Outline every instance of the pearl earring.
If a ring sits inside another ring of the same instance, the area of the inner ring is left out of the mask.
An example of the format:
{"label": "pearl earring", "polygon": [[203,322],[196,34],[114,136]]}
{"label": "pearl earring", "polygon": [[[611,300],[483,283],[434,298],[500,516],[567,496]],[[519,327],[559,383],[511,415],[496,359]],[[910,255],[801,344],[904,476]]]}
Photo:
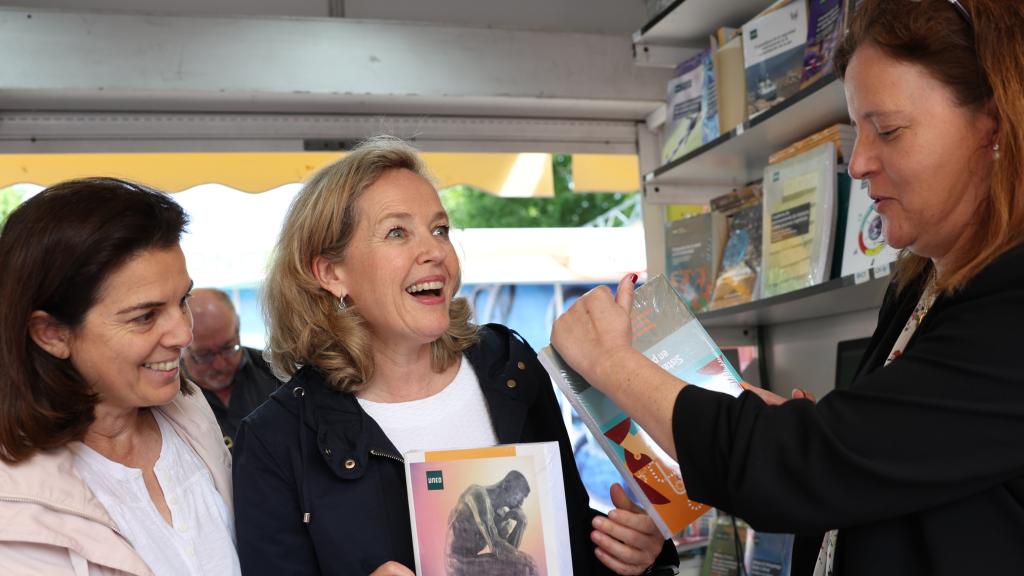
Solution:
{"label": "pearl earring", "polygon": [[993,153],[993,158],[997,161],[1000,157],[1000,147],[998,143],[997,143],[992,146]]}

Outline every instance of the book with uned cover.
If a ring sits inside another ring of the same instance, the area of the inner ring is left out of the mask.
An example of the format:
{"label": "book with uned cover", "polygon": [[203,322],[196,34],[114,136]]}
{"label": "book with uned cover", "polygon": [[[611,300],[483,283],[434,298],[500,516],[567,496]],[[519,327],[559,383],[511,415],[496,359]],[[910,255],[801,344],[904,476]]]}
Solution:
{"label": "book with uned cover", "polygon": [[752,119],[800,90],[804,66],[804,51],[807,38],[807,8],[805,0],[794,0],[787,3],[776,3],[742,26],[744,63],[746,82],[748,117]]}
{"label": "book with uned cover", "polygon": [[558,442],[501,445],[474,449],[435,451],[412,451],[405,454],[406,479],[417,575],[424,576],[472,576],[491,574],[525,576],[572,575],[572,570],[566,505]]}
{"label": "book with uned cover", "polygon": [[841,275],[845,276],[852,275],[884,265],[890,264],[897,259],[899,251],[889,246],[883,234],[882,219],[868,193],[868,180],[852,180],[843,245]]}
{"label": "book with uned cover", "polygon": [[[648,511],[663,535],[669,539],[708,510],[706,506],[689,498],[678,465],[622,409],[565,363],[556,350],[549,346],[539,351],[539,360],[621,474],[626,485],[644,509]],[[632,326],[632,346],[672,375],[689,384],[737,396],[742,392],[739,375],[663,276],[659,275],[636,290],[630,315]]]}
{"label": "book with uned cover", "polygon": [[761,297],[766,298],[818,284],[830,279],[835,221],[837,174],[835,145],[830,141],[820,146],[782,162],[765,168],[763,184],[763,226],[762,284]]}
{"label": "book with uned cover", "polygon": [[665,272],[672,286],[682,297],[691,309],[697,312],[705,310],[710,304],[727,231],[725,215],[719,212],[707,212],[667,223],[665,227],[665,247],[666,265]]}

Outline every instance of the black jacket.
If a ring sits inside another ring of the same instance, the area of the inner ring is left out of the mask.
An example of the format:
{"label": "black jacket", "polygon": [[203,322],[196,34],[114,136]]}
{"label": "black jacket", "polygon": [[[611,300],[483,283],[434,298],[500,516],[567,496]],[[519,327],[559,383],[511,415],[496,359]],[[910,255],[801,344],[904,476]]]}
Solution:
{"label": "black jacket", "polygon": [[280,385],[280,381],[274,376],[268,363],[264,360],[260,351],[246,347],[242,347],[243,356],[232,380],[232,390],[229,403],[227,407],[214,392],[201,388],[202,392],[215,416],[224,437],[225,444],[231,449],[241,420],[266,400],[275,389]]}
{"label": "black jacket", "polygon": [[[897,292],[891,285],[879,314],[879,323],[852,389],[832,391],[817,404],[800,400],[769,408],[750,392],[735,399],[689,386],[678,395],[673,419],[674,435],[687,487],[695,499],[737,513],[758,529],[810,535],[799,548],[817,550],[824,530],[839,528],[836,576],[1024,574],[1024,337],[1024,246],[1003,254],[952,297],[938,298],[901,355],[887,367],[882,366],[921,295],[921,283]],[[814,559],[807,554],[805,564],[794,565],[793,576],[810,575]]]}
{"label": "black jacket", "polygon": [[[240,558],[245,575],[368,574],[385,562],[395,560],[413,569],[414,565],[404,468],[400,455],[375,421],[364,412],[352,395],[331,391],[316,368],[304,368],[271,396],[272,400],[244,419],[237,435],[234,453],[235,513]],[[518,335],[501,325],[481,327],[479,343],[465,352],[482,387],[498,440],[502,443],[556,441],[560,444],[575,574],[611,574],[595,557],[589,535],[594,514],[573,459],[573,454],[550,380],[531,349]],[[659,562],[665,564],[679,563],[674,549],[668,541]],[[310,513],[310,524],[302,524],[303,513]]]}

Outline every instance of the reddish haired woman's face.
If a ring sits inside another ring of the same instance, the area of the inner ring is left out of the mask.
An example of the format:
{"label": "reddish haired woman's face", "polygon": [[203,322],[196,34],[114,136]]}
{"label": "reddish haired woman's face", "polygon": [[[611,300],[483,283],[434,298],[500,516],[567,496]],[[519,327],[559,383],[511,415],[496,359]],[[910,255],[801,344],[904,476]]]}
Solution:
{"label": "reddish haired woman's face", "polygon": [[974,110],[958,106],[950,90],[921,67],[891,58],[874,44],[864,44],[854,54],[846,71],[845,88],[850,118],[855,124],[857,139],[849,167],[850,176],[869,181],[869,193],[883,221],[883,230],[888,243],[895,248],[908,248],[919,256],[941,259],[954,250],[971,223],[980,201],[990,188],[996,122],[986,110]]}
{"label": "reddish haired woman's face", "polygon": [[135,408],[161,405],[170,402],[180,390],[179,363],[183,349],[192,341],[192,320],[187,301],[192,285],[180,247],[148,250],[136,256],[110,275],[101,287],[97,301],[88,311],[82,324],[71,332],[69,346],[71,363],[98,395],[100,404],[120,408]]}

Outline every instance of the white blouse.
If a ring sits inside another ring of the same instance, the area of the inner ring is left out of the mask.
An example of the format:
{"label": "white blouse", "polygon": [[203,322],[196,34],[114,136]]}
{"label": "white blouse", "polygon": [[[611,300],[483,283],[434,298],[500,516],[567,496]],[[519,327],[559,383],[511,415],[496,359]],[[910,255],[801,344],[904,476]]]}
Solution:
{"label": "white blouse", "polygon": [[233,522],[226,504],[215,488],[212,477],[199,457],[179,436],[159,412],[154,410],[153,414],[158,424],[162,439],[160,455],[153,468],[172,516],[172,526],[165,521],[151,500],[144,482],[142,470],[128,467],[110,460],[80,442],[70,444],[76,470],[108,512],[119,529],[156,576],[176,576],[181,575],[204,576],[240,575],[240,565],[235,547]]}

